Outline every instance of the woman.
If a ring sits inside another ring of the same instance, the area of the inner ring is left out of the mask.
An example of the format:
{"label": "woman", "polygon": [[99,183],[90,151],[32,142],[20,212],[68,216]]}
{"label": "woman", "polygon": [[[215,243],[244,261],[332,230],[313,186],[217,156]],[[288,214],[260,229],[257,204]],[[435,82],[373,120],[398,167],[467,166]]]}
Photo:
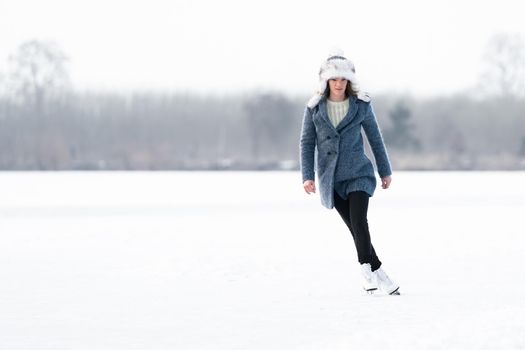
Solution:
{"label": "woman", "polygon": [[337,50],[331,54],[321,67],[319,74],[319,92],[308,101],[303,118],[300,143],[301,159],[301,169],[304,189],[308,195],[316,192],[314,164],[318,179],[322,205],[330,209],[335,207],[352,234],[357,251],[358,259],[364,279],[363,287],[370,294],[379,289],[388,294],[399,295],[399,286],[389,278],[381,267],[381,263],[372,245],[367,220],[367,214],[369,199],[373,194],[376,186],[376,179],[372,163],[365,154],[361,129],[365,132],[375,158],[383,189],[389,188],[391,181],[391,167],[381,133],[368,95],[357,91],[357,84],[353,62],[344,57],[342,52]]}

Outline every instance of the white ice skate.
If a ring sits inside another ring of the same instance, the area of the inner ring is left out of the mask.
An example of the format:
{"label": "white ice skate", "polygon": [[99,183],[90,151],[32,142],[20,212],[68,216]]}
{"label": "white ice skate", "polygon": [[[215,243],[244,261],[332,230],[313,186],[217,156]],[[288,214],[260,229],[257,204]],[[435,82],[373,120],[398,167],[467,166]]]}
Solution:
{"label": "white ice skate", "polygon": [[371,265],[368,263],[363,263],[365,264],[361,264],[361,270],[363,278],[363,289],[369,294],[373,294],[378,288],[377,278],[375,274],[371,271]]}
{"label": "white ice skate", "polygon": [[391,280],[382,268],[380,266],[380,268],[373,272],[373,273],[376,277],[377,283],[380,289],[385,293],[391,295],[400,295],[399,291],[399,287],[395,282]]}

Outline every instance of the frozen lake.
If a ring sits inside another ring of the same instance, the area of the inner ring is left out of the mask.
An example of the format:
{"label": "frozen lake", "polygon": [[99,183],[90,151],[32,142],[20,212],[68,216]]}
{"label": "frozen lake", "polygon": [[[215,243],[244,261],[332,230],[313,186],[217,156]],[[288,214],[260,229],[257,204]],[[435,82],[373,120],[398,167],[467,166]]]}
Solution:
{"label": "frozen lake", "polygon": [[372,240],[386,271],[400,284],[402,296],[365,295],[360,286],[359,266],[351,237],[336,211],[322,208],[318,195],[308,196],[303,192],[299,172],[97,172],[48,173],[0,172],[0,349],[78,350],[187,349],[331,349],[525,349],[525,172],[396,172],[390,190],[378,189],[370,202],[369,221]]}

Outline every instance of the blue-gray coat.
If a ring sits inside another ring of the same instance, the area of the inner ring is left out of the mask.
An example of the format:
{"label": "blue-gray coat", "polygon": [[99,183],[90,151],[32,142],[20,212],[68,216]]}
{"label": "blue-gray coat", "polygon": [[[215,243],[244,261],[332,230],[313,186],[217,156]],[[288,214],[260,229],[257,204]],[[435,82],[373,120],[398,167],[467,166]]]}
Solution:
{"label": "blue-gray coat", "polygon": [[365,133],[375,158],[378,172],[381,178],[392,174],[391,167],[381,133],[369,98],[360,98],[350,95],[348,112],[335,129],[328,117],[326,106],[326,97],[323,97],[314,108],[306,107],[304,113],[300,141],[300,162],[303,181],[315,179],[315,170],[317,170],[318,181],[321,201],[322,205],[331,210],[334,206],[334,183],[341,181],[348,181],[347,192],[358,191],[363,191],[372,196],[376,187],[376,179],[373,166],[369,158],[365,155],[361,128]]}

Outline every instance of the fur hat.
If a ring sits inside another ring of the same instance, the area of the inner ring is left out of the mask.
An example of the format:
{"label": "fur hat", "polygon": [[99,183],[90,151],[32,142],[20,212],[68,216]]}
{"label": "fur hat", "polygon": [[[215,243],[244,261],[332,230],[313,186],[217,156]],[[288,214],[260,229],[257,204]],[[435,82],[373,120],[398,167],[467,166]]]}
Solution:
{"label": "fur hat", "polygon": [[344,78],[351,82],[352,84],[357,85],[357,80],[355,74],[355,66],[351,61],[344,57],[343,51],[337,48],[333,48],[327,58],[321,65],[319,73],[319,84],[317,93],[308,101],[307,105],[309,108],[313,108],[318,104],[326,90],[328,80],[335,78]]}

